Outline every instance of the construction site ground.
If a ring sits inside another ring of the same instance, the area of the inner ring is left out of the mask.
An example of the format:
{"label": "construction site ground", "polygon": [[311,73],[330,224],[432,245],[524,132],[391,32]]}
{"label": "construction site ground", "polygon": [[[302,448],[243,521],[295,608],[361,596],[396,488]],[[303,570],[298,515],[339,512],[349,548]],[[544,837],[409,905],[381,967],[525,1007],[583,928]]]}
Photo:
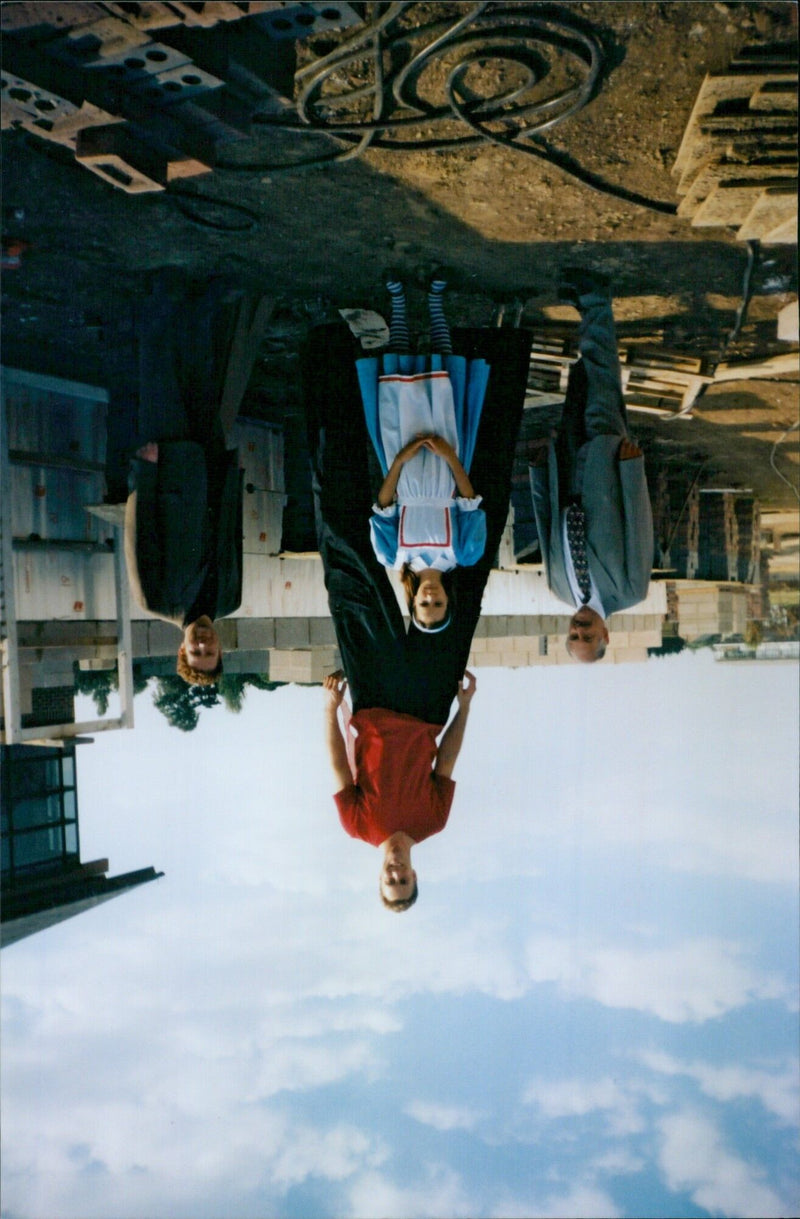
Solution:
{"label": "construction site ground", "polygon": [[[259,221],[250,231],[230,232],[193,223],[179,208],[172,191],[130,197],[82,169],[62,150],[17,130],[4,134],[4,234],[27,242],[19,268],[4,272],[4,363],[78,380],[102,382],[136,296],[145,291],[148,272],[169,264],[199,277],[219,273],[278,298],[275,326],[248,397],[251,412],[296,421],[300,408],[293,376],[295,348],[307,323],[346,306],[386,307],[380,271],[393,263],[413,278],[440,261],[452,269],[449,314],[455,324],[488,324],[498,303],[520,301],[524,323],[576,316],[555,299],[559,269],[570,263],[596,267],[613,279],[619,334],[714,360],[754,359],[793,349],[776,338],[776,316],[797,294],[796,245],[762,247],[754,272],[751,299],[739,335],[730,342],[742,296],[748,248],[727,228],[693,228],[687,219],[631,204],[585,185],[546,160],[489,144],[444,151],[368,151],[358,159],[297,172],[217,171],[198,187],[204,194],[250,208]],[[797,9],[795,3],[666,3],[565,3],[559,10],[590,23],[602,34],[609,66],[598,97],[548,135],[552,143],[598,177],[656,201],[677,202],[672,167],[705,72],[724,68],[744,46],[796,38]],[[798,431],[773,447],[797,418],[797,372],[709,387],[688,419],[662,421],[636,414],[635,431],[679,460],[704,462],[708,485],[754,488],[765,512],[782,512],[787,533],[797,533]],[[277,140],[263,131],[236,151],[242,163],[273,160],[299,138]],[[420,292],[412,301],[412,319],[424,325]],[[324,136],[302,145],[322,151],[334,146]],[[426,21],[432,6],[419,4],[413,20]],[[435,9],[463,13],[471,6],[441,4]],[[300,50],[306,58],[318,50],[312,41]]]}

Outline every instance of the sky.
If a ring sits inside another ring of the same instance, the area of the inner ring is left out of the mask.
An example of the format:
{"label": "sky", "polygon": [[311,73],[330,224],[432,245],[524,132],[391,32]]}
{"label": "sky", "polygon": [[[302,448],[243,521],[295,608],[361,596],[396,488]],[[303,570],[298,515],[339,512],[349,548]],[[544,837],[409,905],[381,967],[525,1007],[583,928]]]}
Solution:
{"label": "sky", "polygon": [[3,1219],[288,1219],[516,1216],[780,1216],[798,1213],[798,667],[790,663],[715,663],[707,653],[685,653],[636,665],[480,671],[446,831],[413,849],[421,890],[416,907],[399,917],[381,909],[377,893],[378,851],[346,836],[338,823],[323,741],[321,690],[295,687],[250,692],[240,716],[215,707],[189,735],[171,729],[143,694],[135,701],[137,728],[98,736],[77,757],[82,858],[110,857],[112,875],[153,864],[165,877],[3,951]]}

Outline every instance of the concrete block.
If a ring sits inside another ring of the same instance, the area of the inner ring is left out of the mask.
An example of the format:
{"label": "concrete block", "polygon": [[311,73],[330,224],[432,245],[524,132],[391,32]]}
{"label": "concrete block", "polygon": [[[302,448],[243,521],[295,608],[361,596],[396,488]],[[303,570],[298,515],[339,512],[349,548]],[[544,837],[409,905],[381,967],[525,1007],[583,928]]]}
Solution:
{"label": "concrete block", "polygon": [[608,656],[612,658],[614,663],[626,663],[641,662],[647,660],[647,650],[644,648],[626,648],[618,650],[609,651]]}
{"label": "concrete block", "polygon": [[482,667],[498,667],[499,662],[496,655],[486,651],[484,652],[471,652],[468,663],[469,667],[477,668]]}
{"label": "concrete block", "polygon": [[147,624],[148,629],[146,655],[156,656],[176,654],[180,643],[180,631],[173,625],[154,619]]}
{"label": "concrete block", "polygon": [[310,682],[314,683],[321,682],[325,676],[340,666],[339,652],[334,648],[294,649],[289,650],[273,649],[269,651],[269,680],[278,681]]}
{"label": "concrete block", "polygon": [[275,635],[275,618],[240,618],[236,620],[238,644],[240,649],[257,649],[274,647],[276,642]]}
{"label": "concrete block", "polygon": [[488,636],[488,616],[484,616],[479,619],[473,636],[473,640],[480,638],[482,639]]}
{"label": "concrete block", "polygon": [[228,618],[217,621],[215,627],[219,638],[220,644],[223,649],[231,649],[238,648],[239,644],[237,623],[235,619]]}
{"label": "concrete block", "polygon": [[311,618],[309,621],[309,636],[311,645],[330,645],[335,646],[337,642],[333,620],[330,618]]}
{"label": "concrete block", "polygon": [[640,630],[628,632],[628,646],[632,648],[647,648],[660,646],[662,639],[660,631],[650,631]]}
{"label": "concrete block", "polygon": [[228,651],[224,655],[224,667],[226,673],[256,673],[266,675],[269,671],[269,650],[265,649],[256,649]]}
{"label": "concrete block", "polygon": [[484,653],[488,651],[488,640],[484,637],[479,638],[477,637],[473,637],[472,644],[472,653]]}
{"label": "concrete block", "polygon": [[487,636],[490,638],[507,637],[508,633],[508,617],[505,615],[491,615],[484,618],[487,625],[486,630]]}
{"label": "concrete block", "polygon": [[127,193],[140,193],[161,189],[170,181],[211,173],[211,167],[176,150],[166,152],[135,137],[126,125],[114,122],[104,126],[87,126],[78,131],[75,156],[80,163]]}
{"label": "concrete block", "polygon": [[495,656],[501,654],[508,649],[508,639],[504,636],[493,636],[486,639],[487,651]]}
{"label": "concrete block", "polygon": [[140,0],[134,13],[130,5],[124,5],[110,0],[103,6],[112,14],[122,18],[140,30],[151,30],[175,26],[180,20],[174,9],[166,3],[161,3],[156,0]]}
{"label": "concrete block", "polygon": [[552,615],[540,615],[540,623],[539,634],[547,635],[560,634],[566,630],[569,619],[566,615],[562,620],[560,616]]}
{"label": "concrete block", "polygon": [[275,642],[278,649],[304,648],[309,647],[311,642],[310,635],[309,618],[280,618],[276,620]]}
{"label": "concrete block", "polygon": [[312,681],[313,654],[309,651],[270,649],[269,654],[269,670],[270,680],[277,681]]}
{"label": "concrete block", "polygon": [[143,656],[148,654],[148,623],[144,621],[134,621],[132,624],[132,652],[135,657]]}
{"label": "concrete block", "polygon": [[125,20],[112,16],[108,16],[87,25],[80,26],[70,31],[64,44],[77,57],[92,61],[108,59],[149,43],[150,37],[145,31],[137,29]]}

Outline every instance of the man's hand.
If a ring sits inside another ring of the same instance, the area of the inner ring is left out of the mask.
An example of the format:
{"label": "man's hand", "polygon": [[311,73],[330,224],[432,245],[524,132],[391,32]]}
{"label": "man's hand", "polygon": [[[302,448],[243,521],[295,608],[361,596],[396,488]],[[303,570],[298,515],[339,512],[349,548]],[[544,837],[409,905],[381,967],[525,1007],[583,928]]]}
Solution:
{"label": "man's hand", "polygon": [[157,464],[159,455],[158,444],[154,442],[149,442],[136,451],[136,457],[152,463]]}
{"label": "man's hand", "polygon": [[529,442],[528,447],[528,459],[529,465],[535,468],[539,468],[545,466],[548,462],[550,443],[550,437],[541,437]]}
{"label": "man's hand", "polygon": [[453,770],[461,748],[468,719],[470,703],[476,689],[476,678],[471,672],[466,671],[456,690],[458,710],[446,730],[440,744],[434,769],[437,776],[444,778],[452,778]]}
{"label": "man's hand", "polygon": [[628,439],[622,440],[618,453],[619,460],[624,461],[634,459],[642,456],[642,450],[632,441]]}
{"label": "man's hand", "polygon": [[337,792],[351,785],[353,780],[347,756],[347,751],[343,734],[344,730],[339,720],[338,709],[342,701],[347,684],[343,670],[337,670],[324,678],[323,684],[326,694],[324,718],[325,736],[328,752]]}
{"label": "man's hand", "polygon": [[324,678],[323,685],[327,695],[326,704],[329,709],[336,710],[340,705],[343,699],[347,686],[347,681],[345,676],[343,670],[337,670]]}
{"label": "man's hand", "polygon": [[469,705],[476,691],[477,687],[476,679],[473,673],[466,670],[464,676],[457,689],[456,695],[460,710],[465,712],[469,710]]}

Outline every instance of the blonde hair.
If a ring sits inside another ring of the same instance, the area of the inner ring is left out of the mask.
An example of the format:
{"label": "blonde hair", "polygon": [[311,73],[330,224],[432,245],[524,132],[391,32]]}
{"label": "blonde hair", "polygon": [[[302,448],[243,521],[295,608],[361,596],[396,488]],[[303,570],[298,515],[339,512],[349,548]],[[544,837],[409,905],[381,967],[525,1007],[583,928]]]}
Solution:
{"label": "blonde hair", "polygon": [[176,669],[177,674],[188,684],[202,686],[214,686],[223,671],[222,654],[220,650],[218,663],[214,671],[205,671],[194,668],[188,663],[183,645],[178,650]]}

